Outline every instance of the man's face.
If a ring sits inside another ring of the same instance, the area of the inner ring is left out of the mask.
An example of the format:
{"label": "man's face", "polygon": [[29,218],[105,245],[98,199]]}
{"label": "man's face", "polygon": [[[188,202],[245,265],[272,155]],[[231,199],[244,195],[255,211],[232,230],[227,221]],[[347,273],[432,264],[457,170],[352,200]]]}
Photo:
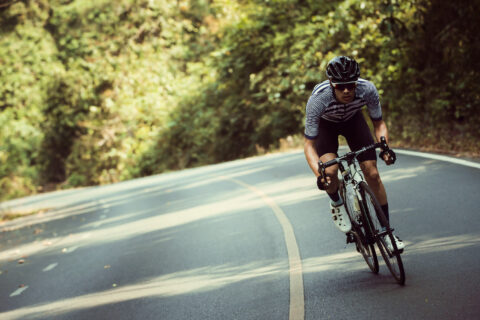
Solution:
{"label": "man's face", "polygon": [[336,99],[341,103],[345,104],[349,103],[353,101],[355,97],[355,94],[356,82],[346,83],[345,84],[341,83],[334,83],[330,82],[333,88],[334,88],[335,94]]}

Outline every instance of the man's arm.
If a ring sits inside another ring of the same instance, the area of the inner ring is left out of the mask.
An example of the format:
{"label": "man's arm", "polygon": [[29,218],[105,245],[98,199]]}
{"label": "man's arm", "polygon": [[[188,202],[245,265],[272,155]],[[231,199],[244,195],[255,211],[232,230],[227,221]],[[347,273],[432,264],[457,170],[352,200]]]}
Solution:
{"label": "man's arm", "polygon": [[386,125],[384,121],[382,120],[372,120],[373,125],[374,127],[374,131],[377,142],[380,142],[380,137],[384,136],[386,140],[386,141],[388,145],[388,130]]}
{"label": "man's arm", "polygon": [[318,165],[319,157],[315,149],[314,144],[315,140],[313,140],[305,138],[304,147],[304,151],[306,159],[311,169],[317,178],[320,175],[318,171]]}
{"label": "man's arm", "polygon": [[[382,120],[372,120],[373,125],[374,127],[374,131],[377,142],[380,142],[380,137],[384,136],[388,145],[389,138],[388,140],[388,130],[386,125],[384,121]],[[384,154],[383,159],[386,163],[388,165],[392,164],[394,162],[390,158],[388,154]]]}

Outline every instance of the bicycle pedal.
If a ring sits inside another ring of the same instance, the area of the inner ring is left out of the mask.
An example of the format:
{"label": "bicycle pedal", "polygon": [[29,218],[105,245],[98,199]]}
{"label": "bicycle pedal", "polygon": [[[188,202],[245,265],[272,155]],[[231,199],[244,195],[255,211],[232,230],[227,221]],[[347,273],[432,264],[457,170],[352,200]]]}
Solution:
{"label": "bicycle pedal", "polygon": [[347,237],[346,240],[347,245],[348,243],[352,243],[356,242],[355,239],[354,235],[351,233],[347,233],[346,236]]}

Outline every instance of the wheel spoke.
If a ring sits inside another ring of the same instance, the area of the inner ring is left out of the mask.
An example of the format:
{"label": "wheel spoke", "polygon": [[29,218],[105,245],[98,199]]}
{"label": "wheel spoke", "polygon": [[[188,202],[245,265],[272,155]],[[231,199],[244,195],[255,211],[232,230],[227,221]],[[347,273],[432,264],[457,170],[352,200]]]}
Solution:
{"label": "wheel spoke", "polygon": [[[391,229],[381,209],[380,205],[373,194],[371,190],[365,182],[361,182],[361,187],[364,207],[366,216],[368,216],[369,223],[373,232],[374,232],[377,245],[388,268],[398,283],[403,285],[405,282],[405,276],[402,259],[397,249],[392,233],[393,229]],[[392,245],[394,250],[390,250],[386,241],[386,237],[388,237],[389,241]]]}

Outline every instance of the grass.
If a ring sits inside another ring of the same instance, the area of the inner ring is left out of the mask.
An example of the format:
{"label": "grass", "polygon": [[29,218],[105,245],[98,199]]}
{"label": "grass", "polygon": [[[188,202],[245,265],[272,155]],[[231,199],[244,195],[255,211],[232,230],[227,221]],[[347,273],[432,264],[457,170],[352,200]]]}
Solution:
{"label": "grass", "polygon": [[1,212],[0,210],[0,222],[12,221],[13,220],[24,217],[47,212],[49,209],[39,209],[35,210],[21,211],[13,212],[9,211]]}

